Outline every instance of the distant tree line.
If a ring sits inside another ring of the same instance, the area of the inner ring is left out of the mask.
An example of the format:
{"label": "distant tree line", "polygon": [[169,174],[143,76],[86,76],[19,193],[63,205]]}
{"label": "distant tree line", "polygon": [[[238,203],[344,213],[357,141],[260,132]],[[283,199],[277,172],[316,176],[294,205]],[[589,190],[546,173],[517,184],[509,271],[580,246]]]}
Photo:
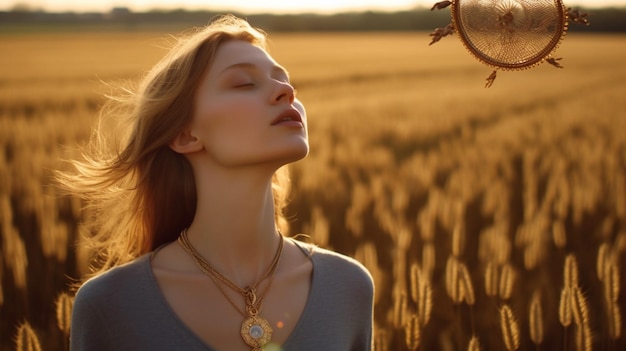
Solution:
{"label": "distant tree line", "polygon": [[[125,31],[164,27],[184,28],[206,24],[211,18],[224,12],[204,11],[170,10],[171,11],[156,10],[144,12],[133,12],[123,7],[114,9],[105,13],[54,13],[21,8],[16,8],[11,11],[0,12],[0,33],[4,32],[25,30],[29,28],[40,28],[66,30],[79,27],[83,30],[91,26],[100,30],[108,28]],[[426,8],[417,8],[410,11],[386,12],[367,11],[363,12],[347,12],[327,15],[319,14],[256,14],[234,13],[240,16],[245,17],[254,25],[271,32],[336,31],[430,31],[438,27],[442,27],[450,23],[450,10],[432,11]],[[590,14],[590,26],[572,24],[569,31],[600,32],[626,32],[626,7],[587,10],[579,9]]]}

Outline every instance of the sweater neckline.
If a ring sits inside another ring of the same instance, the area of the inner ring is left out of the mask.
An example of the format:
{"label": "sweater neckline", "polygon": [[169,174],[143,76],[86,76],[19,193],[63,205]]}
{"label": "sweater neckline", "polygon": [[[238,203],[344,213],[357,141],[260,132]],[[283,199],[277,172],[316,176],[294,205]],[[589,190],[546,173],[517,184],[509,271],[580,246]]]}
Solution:
{"label": "sweater neckline", "polygon": [[[158,298],[158,302],[167,315],[167,318],[171,320],[173,325],[181,332],[186,334],[197,344],[208,351],[219,351],[203,340],[185,324],[175,312],[167,301],[160,288],[151,266],[152,257],[158,252],[161,246],[149,254],[145,255],[143,264],[145,273],[148,278],[150,287]],[[318,284],[320,277],[319,267],[316,263],[314,252],[315,246],[310,244],[306,244],[293,239],[286,237],[285,240],[291,240],[303,253],[312,262],[311,287],[303,311],[294,328],[281,346],[282,349],[288,346],[294,336],[299,333],[310,312],[312,302],[319,289]]]}

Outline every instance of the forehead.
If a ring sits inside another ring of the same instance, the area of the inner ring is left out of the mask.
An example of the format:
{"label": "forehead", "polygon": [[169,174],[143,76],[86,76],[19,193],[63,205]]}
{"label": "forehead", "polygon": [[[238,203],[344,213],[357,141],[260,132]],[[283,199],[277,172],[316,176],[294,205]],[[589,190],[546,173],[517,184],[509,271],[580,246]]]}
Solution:
{"label": "forehead", "polygon": [[250,64],[260,66],[279,66],[273,58],[263,49],[248,42],[237,40],[224,43],[218,48],[214,61],[210,70],[214,74],[218,74],[228,68],[242,64]]}

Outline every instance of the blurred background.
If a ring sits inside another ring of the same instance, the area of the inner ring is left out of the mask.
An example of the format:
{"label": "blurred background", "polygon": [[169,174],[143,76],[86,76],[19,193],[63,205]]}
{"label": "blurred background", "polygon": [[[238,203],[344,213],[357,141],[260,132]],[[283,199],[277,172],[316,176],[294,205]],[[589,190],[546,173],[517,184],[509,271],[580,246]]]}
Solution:
{"label": "blurred background", "polygon": [[90,254],[81,245],[80,236],[85,234],[80,200],[61,196],[51,182],[52,171],[66,166],[59,160],[78,157],[77,148],[87,142],[106,95],[116,86],[139,79],[166,51],[169,36],[207,23],[215,14],[236,13],[269,33],[272,56],[289,70],[309,116],[311,155],[292,167],[293,195],[288,211],[292,234],[307,233],[313,242],[357,258],[369,268],[376,282],[376,350],[477,350],[526,349],[563,350],[621,350],[626,348],[622,318],[625,307],[623,267],[626,239],[626,1],[566,1],[565,5],[590,13],[590,26],[573,25],[555,54],[565,69],[543,64],[525,71],[501,71],[490,89],[483,86],[492,70],[473,58],[454,35],[431,46],[429,33],[450,23],[450,10],[431,11],[432,1],[222,1],[0,1],[0,350],[21,350],[36,344],[45,350],[67,350],[68,316],[72,304],[69,285],[88,272]]}

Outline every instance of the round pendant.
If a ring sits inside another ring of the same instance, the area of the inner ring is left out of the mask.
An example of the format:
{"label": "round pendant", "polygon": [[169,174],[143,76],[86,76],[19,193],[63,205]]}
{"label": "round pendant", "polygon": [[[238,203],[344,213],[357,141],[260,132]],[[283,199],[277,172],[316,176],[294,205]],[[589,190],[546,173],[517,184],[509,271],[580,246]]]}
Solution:
{"label": "round pendant", "polygon": [[241,328],[241,335],[246,344],[254,348],[259,348],[267,344],[271,339],[272,334],[273,330],[269,324],[265,319],[258,317],[249,317],[243,321]]}

